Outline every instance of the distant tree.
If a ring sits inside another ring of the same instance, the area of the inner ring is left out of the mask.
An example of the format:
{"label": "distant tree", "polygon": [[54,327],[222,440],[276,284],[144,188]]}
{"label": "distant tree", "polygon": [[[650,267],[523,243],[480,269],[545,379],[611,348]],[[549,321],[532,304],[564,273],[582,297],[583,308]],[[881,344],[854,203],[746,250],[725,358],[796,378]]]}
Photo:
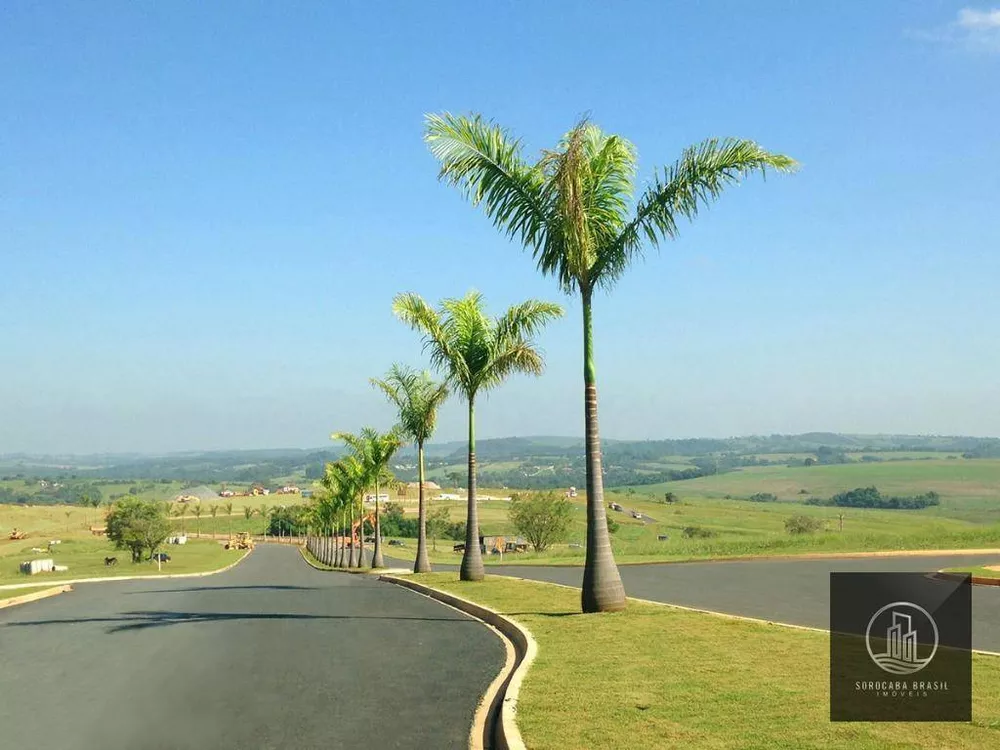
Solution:
{"label": "distant tree", "polygon": [[193,511],[196,518],[196,534],[200,539],[200,519],[203,513],[203,509],[200,503],[199,503],[194,507]]}
{"label": "distant tree", "polygon": [[607,527],[609,534],[615,534],[619,530],[620,524],[611,516],[606,514],[607,523]]}
{"label": "distant tree", "polygon": [[257,512],[261,519],[265,521],[265,525],[262,533],[266,536],[268,527],[268,516],[271,509],[267,504],[262,504],[258,506],[256,513]]}
{"label": "distant tree", "polygon": [[140,562],[145,552],[151,557],[170,534],[171,525],[160,504],[129,498],[120,502],[109,512],[107,520],[107,536],[120,549],[126,549],[130,551],[133,563]]}
{"label": "distant tree", "polygon": [[664,495],[664,502],[668,504],[672,504],[678,501],[678,496],[673,492],[666,492]]}
{"label": "distant tree", "polygon": [[461,473],[456,471],[448,471],[445,475],[449,482],[449,486],[455,488],[459,488],[463,486],[463,478]]}
{"label": "distant tree", "polygon": [[254,509],[248,505],[243,508],[245,520],[249,521],[254,513]]}
{"label": "distant tree", "polygon": [[450,517],[448,507],[438,507],[428,512],[426,522],[427,530],[432,539],[432,547],[436,552],[436,542],[438,537],[446,536],[450,523]]}
{"label": "distant tree", "polygon": [[568,500],[552,492],[541,494],[521,496],[515,493],[511,501],[509,512],[510,521],[516,530],[527,539],[537,552],[542,552],[552,544],[565,538],[571,521],[572,505]]}
{"label": "distant tree", "polygon": [[231,537],[232,535],[232,519],[233,503],[229,500],[225,505],[226,513],[228,520],[228,532]]}

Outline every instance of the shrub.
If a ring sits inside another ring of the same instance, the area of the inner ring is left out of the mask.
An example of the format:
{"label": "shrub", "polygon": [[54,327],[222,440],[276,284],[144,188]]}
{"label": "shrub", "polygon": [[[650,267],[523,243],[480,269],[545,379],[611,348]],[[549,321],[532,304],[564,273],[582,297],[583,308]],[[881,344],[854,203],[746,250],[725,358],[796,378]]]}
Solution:
{"label": "shrub", "polygon": [[799,534],[812,533],[819,530],[823,527],[823,521],[815,517],[804,515],[797,515],[785,519],[785,528],[788,533],[793,534]]}
{"label": "shrub", "polygon": [[149,559],[171,532],[171,526],[162,504],[144,501],[134,498],[128,498],[117,504],[107,515],[107,536],[120,549],[129,549],[133,562],[140,562],[144,552],[148,551]]}
{"label": "shrub", "polygon": [[710,538],[716,536],[716,532],[715,531],[698,526],[687,526],[682,531],[682,536],[689,539],[702,538]]}
{"label": "shrub", "polygon": [[777,498],[775,494],[771,493],[765,493],[756,493],[748,498],[749,501],[754,502],[776,502]]}
{"label": "shrub", "polygon": [[566,535],[571,519],[572,505],[568,500],[551,492],[524,496],[514,494],[510,505],[509,517],[514,528],[527,539],[537,552],[542,552],[554,542],[562,540]]}

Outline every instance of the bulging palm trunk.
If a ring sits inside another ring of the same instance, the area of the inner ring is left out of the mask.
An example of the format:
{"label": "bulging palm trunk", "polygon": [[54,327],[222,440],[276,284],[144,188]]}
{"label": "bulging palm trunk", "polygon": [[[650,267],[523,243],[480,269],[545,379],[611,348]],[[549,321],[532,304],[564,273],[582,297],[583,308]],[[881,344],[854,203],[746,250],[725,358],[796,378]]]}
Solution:
{"label": "bulging palm trunk", "polygon": [[596,371],[594,363],[591,306],[591,296],[589,291],[583,292],[585,409],[587,518],[587,536],[586,555],[582,591],[582,608],[585,613],[623,610],[626,605],[625,592],[611,547],[604,498],[597,407]]}
{"label": "bulging palm trunk", "polygon": [[418,446],[418,545],[414,568],[415,573],[431,572],[431,566],[429,562],[426,544],[426,511],[424,487],[424,449],[422,441]]}
{"label": "bulging palm trunk", "polygon": [[485,574],[479,542],[478,508],[476,498],[476,468],[474,414],[474,400],[469,398],[469,436],[467,521],[465,549],[460,570],[460,581],[479,581],[483,579]]}
{"label": "bulging palm trunk", "polygon": [[336,567],[344,567],[344,551],[343,538],[344,516],[343,512],[341,512],[339,521],[340,521],[338,530],[337,528],[336,545],[336,552],[335,563]]}
{"label": "bulging palm trunk", "polygon": [[379,484],[377,480],[375,482],[375,526],[374,531],[375,535],[374,550],[371,568],[385,568],[381,547],[380,515],[379,500]]}
{"label": "bulging palm trunk", "polygon": [[362,568],[365,564],[364,522],[364,499],[362,494],[358,523],[358,553],[356,563],[356,568]]}

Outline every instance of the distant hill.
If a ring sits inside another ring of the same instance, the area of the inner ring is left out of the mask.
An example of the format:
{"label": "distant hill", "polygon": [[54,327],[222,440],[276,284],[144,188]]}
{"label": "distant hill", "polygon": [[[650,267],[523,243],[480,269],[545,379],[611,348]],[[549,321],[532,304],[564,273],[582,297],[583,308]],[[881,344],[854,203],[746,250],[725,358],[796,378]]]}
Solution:
{"label": "distant hill", "polygon": [[[783,462],[785,454],[822,454],[821,461],[835,461],[845,453],[908,451],[952,452],[971,458],[1000,457],[1000,439],[961,436],[875,435],[812,432],[795,435],[758,435],[724,438],[695,438],[652,440],[602,440],[607,484],[653,483],[724,471],[734,467]],[[0,478],[25,477],[75,477],[79,479],[167,479],[201,484],[269,482],[285,477],[320,478],[325,463],[338,458],[342,448],[278,449],[182,452],[164,455],[110,454],[79,456],[0,455]],[[584,440],[576,436],[527,436],[477,440],[477,453],[484,475],[493,471],[498,482],[560,485],[582,484]],[[466,444],[463,440],[431,444],[426,448],[428,468],[439,472],[466,460]],[[412,466],[416,451],[409,445],[399,453],[399,464]],[[409,481],[416,469],[397,470],[398,478]],[[490,468],[493,463],[506,466]]]}

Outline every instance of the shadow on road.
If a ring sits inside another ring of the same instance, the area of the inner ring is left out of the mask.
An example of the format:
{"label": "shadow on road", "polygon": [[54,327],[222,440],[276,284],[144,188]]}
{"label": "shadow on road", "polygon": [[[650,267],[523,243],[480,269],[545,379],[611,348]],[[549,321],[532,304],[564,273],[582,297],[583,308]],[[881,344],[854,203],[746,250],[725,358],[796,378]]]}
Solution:
{"label": "shadow on road", "polygon": [[227,622],[245,620],[370,620],[444,622],[466,625],[473,621],[457,617],[430,617],[343,615],[322,615],[287,613],[228,613],[206,612],[179,612],[154,610],[127,612],[115,617],[92,617],[23,621],[6,623],[3,627],[13,627],[55,625],[67,625],[91,623],[117,623],[105,631],[110,634],[189,623],[218,622]]}
{"label": "shadow on road", "polygon": [[127,595],[146,594],[179,593],[197,592],[220,591],[259,590],[282,591],[306,591],[319,590],[319,587],[290,585],[246,585],[244,586],[205,586],[176,589],[148,590],[128,592],[122,592]]}

